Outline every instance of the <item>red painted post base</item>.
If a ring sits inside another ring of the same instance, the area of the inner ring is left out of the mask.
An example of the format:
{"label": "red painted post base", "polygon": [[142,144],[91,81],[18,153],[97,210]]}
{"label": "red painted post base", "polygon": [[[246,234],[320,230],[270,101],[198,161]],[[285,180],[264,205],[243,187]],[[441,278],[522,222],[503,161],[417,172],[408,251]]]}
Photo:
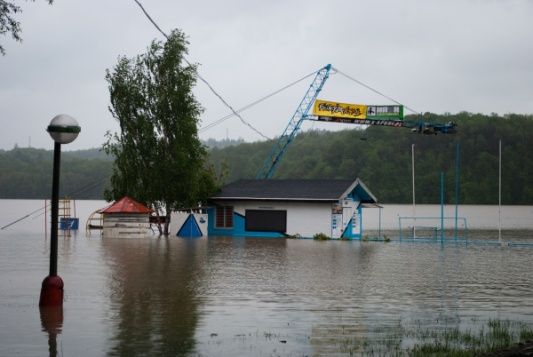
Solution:
{"label": "red painted post base", "polygon": [[48,276],[43,280],[39,303],[39,307],[45,307],[62,306],[63,302],[64,292],[63,288],[64,286],[63,280],[59,276],[55,275],[56,276]]}

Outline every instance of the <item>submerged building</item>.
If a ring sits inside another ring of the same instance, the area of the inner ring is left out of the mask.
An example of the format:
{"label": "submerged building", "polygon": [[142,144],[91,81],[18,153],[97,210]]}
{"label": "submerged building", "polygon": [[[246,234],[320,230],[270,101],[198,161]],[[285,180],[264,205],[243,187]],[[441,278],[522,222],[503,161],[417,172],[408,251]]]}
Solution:
{"label": "submerged building", "polygon": [[150,225],[149,218],[152,211],[149,208],[129,197],[126,196],[98,212],[103,216],[103,237],[140,238],[145,237],[149,232]]}
{"label": "submerged building", "polygon": [[320,232],[333,238],[360,239],[363,231],[362,208],[365,204],[374,204],[378,201],[361,180],[302,180],[298,179],[282,180],[240,180],[224,186],[219,193],[211,197],[211,206],[207,209],[208,217],[208,235],[244,237],[276,237],[297,236],[309,238]]}

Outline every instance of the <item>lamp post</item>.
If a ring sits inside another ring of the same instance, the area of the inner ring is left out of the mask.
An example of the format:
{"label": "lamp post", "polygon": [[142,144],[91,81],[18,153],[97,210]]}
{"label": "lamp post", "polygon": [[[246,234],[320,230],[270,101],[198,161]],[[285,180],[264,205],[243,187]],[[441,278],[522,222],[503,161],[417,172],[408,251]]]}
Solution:
{"label": "lamp post", "polygon": [[61,114],[54,117],[47,128],[47,130],[54,141],[53,181],[52,184],[51,215],[50,267],[49,275],[43,280],[39,302],[39,306],[43,307],[50,306],[62,306],[63,300],[63,281],[57,274],[58,236],[58,212],[59,190],[61,144],[67,144],[75,140],[81,129],[76,120],[68,115]]}

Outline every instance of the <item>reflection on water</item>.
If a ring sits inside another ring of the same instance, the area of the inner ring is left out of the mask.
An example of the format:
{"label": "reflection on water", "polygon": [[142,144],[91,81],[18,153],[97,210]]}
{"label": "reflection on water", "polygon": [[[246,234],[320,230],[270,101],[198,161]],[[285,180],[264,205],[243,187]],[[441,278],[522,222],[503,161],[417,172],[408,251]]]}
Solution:
{"label": "reflection on water", "polygon": [[[490,318],[508,319],[533,323],[533,273],[530,256],[533,248],[478,245],[295,240],[277,239],[235,239],[216,237],[188,240],[179,238],[117,239],[74,237],[59,240],[59,274],[65,282],[64,311],[49,320],[37,308],[42,279],[48,274],[49,244],[38,226],[33,232],[0,231],[0,355],[42,356],[48,354],[82,356],[105,355],[203,355],[207,356],[268,355],[327,355],[352,352],[367,339],[376,339],[399,326],[420,326],[424,329],[451,326],[471,327]],[[505,236],[513,240],[533,242],[532,231],[506,231]],[[479,233],[471,239],[483,240],[486,235],[492,238],[494,231]]]}
{"label": "reflection on water", "polygon": [[110,302],[113,313],[112,345],[108,354],[115,355],[155,354],[160,355],[182,355],[193,350],[195,329],[198,322],[198,303],[197,289],[201,279],[206,251],[206,240],[178,240],[174,238],[160,238],[147,241],[139,239],[102,239],[103,257],[109,269],[108,282],[110,293]]}
{"label": "reflection on water", "polygon": [[57,337],[61,332],[63,324],[63,306],[54,306],[52,307],[39,307],[40,313],[40,317],[42,326],[42,330],[48,334],[48,338],[49,356],[52,357],[58,356],[57,341]]}

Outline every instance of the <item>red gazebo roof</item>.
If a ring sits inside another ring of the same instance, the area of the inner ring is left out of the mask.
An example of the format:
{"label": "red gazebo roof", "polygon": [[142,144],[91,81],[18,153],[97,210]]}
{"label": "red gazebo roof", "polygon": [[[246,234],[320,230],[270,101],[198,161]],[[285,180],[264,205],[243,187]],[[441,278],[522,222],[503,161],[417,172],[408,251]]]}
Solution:
{"label": "red gazebo roof", "polygon": [[152,212],[149,208],[127,196],[126,196],[111,205],[101,210],[100,209],[100,213],[122,213],[143,214],[148,214]]}

